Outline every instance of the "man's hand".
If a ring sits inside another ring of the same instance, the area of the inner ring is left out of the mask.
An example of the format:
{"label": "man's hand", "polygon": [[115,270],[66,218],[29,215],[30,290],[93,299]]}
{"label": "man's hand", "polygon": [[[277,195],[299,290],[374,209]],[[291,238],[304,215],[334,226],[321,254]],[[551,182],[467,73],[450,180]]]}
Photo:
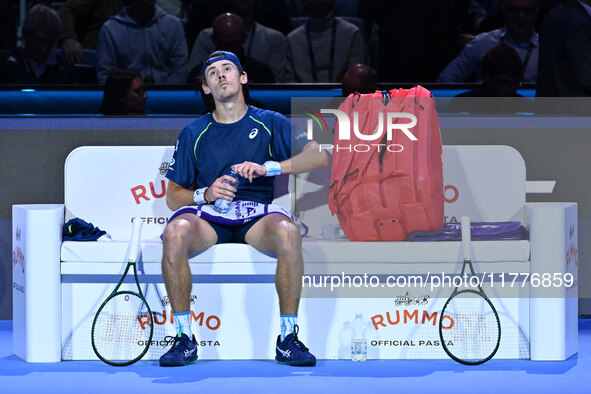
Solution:
{"label": "man's hand", "polygon": [[234,199],[237,189],[229,184],[223,182],[226,180],[234,183],[235,179],[228,175],[223,175],[215,180],[215,181],[212,185],[207,188],[205,195],[205,200],[211,203],[215,202],[216,200],[220,198],[231,201]]}
{"label": "man's hand", "polygon": [[65,58],[69,60],[75,64],[83,64],[83,57],[82,46],[79,42],[71,38],[69,38],[64,40],[62,44],[62,48]]}
{"label": "man's hand", "polygon": [[264,177],[267,172],[266,166],[255,163],[246,161],[240,164],[233,165],[232,168],[237,174],[248,179],[252,184],[252,180],[259,177]]}

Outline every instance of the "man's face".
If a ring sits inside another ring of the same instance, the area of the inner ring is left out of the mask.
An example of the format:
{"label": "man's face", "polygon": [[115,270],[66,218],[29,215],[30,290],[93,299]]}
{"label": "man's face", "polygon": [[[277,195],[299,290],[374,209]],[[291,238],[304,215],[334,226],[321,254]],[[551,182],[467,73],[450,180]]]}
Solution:
{"label": "man's face", "polygon": [[58,36],[52,36],[48,34],[40,29],[35,29],[32,31],[24,33],[26,56],[38,63],[46,63],[53,50],[54,46]]}
{"label": "man's face", "polygon": [[508,30],[512,35],[521,34],[531,34],[534,24],[536,20],[539,8],[536,0],[507,0],[503,8],[503,13]]}
{"label": "man's face", "polygon": [[206,68],[204,76],[205,82],[202,87],[205,94],[212,94],[213,98],[218,101],[225,101],[230,98],[241,92],[242,84],[246,84],[247,80],[246,74],[240,72],[235,64],[228,60],[224,59],[213,63]]}
{"label": "man's face", "polygon": [[147,97],[146,90],[144,83],[140,77],[136,77],[132,82],[128,90],[125,105],[126,113],[130,115],[141,115],[145,114],[145,101]]}

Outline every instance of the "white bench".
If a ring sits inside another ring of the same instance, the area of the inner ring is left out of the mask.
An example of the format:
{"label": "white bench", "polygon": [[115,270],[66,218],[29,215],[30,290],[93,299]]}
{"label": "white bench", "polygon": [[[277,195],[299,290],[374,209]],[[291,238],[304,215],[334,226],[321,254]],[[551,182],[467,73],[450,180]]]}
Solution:
{"label": "white bench", "polygon": [[[174,147],[137,147],[82,147],[72,151],[65,164],[65,205],[13,205],[13,278],[14,354],[30,362],[55,362],[64,359],[96,359],[90,347],[90,328],[97,306],[108,295],[123,270],[132,217],[144,217],[140,279],[152,308],[165,310],[166,321],[160,325],[173,330],[160,268],[162,249],[159,237],[171,213],[164,203],[166,169]],[[577,203],[525,204],[525,164],[517,151],[507,146],[445,146],[443,155],[446,196],[445,216],[449,222],[467,214],[475,221],[521,221],[530,231],[530,241],[473,241],[473,258],[477,272],[510,272],[573,274],[576,280]],[[280,323],[274,283],[275,259],[243,244],[217,245],[190,259],[194,281],[192,310],[196,319],[193,326],[200,340],[200,359],[265,359],[274,357],[274,344]],[[452,289],[444,289],[425,303],[411,301],[423,295],[421,290],[385,288],[370,294],[357,289],[330,293],[327,289],[305,288],[299,314],[300,336],[319,359],[348,358],[347,326],[360,311],[368,324],[369,358],[446,358],[438,342],[436,316]],[[339,224],[329,213],[326,202],[329,168],[304,175],[277,178],[275,201],[291,209],[310,231],[303,244],[306,273],[319,280],[326,275],[346,273],[434,274],[459,272],[461,257],[459,242],[414,243],[410,242],[357,243],[320,237],[322,226]],[[511,298],[495,298],[496,289],[486,289],[502,316],[503,336],[497,358],[530,358],[534,360],[564,360],[577,352],[577,285],[547,293],[538,288],[516,290]],[[64,221],[77,216],[112,234],[113,242],[62,242],[61,231]],[[157,359],[162,350],[158,337],[145,358]]]}

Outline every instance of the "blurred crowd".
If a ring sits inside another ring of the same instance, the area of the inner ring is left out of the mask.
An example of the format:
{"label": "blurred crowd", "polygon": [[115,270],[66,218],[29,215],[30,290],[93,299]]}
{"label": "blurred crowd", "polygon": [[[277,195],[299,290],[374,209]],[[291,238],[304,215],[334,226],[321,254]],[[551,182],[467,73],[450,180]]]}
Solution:
{"label": "blurred crowd", "polygon": [[472,93],[479,96],[514,95],[521,84],[535,84],[539,96],[591,96],[591,0],[65,0],[60,2],[30,1],[18,36],[18,13],[16,1],[0,1],[0,84],[58,84],[97,83],[115,91],[123,84],[145,100],[146,85],[172,85],[193,84],[198,80],[202,62],[214,50],[232,51],[239,57],[251,83],[342,83],[343,92],[374,91],[380,83],[479,83],[481,88]]}

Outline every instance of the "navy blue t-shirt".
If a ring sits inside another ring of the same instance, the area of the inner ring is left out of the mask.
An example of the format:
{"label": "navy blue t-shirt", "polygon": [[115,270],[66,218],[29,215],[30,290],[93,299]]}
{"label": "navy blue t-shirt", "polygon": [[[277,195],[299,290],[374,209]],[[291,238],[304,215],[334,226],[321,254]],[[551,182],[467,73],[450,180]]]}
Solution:
{"label": "navy blue t-shirt", "polygon": [[[217,123],[210,112],[184,128],[177,141],[173,158],[166,177],[184,187],[191,190],[211,186],[216,179],[230,171],[231,166],[246,161],[262,164],[268,160],[283,161],[300,152],[309,141],[301,131],[292,134],[290,121],[284,116],[278,113],[249,106],[247,112],[243,118],[232,124]],[[240,178],[235,200],[248,200],[267,204],[273,201],[273,177],[259,177],[249,183],[248,179]]]}

